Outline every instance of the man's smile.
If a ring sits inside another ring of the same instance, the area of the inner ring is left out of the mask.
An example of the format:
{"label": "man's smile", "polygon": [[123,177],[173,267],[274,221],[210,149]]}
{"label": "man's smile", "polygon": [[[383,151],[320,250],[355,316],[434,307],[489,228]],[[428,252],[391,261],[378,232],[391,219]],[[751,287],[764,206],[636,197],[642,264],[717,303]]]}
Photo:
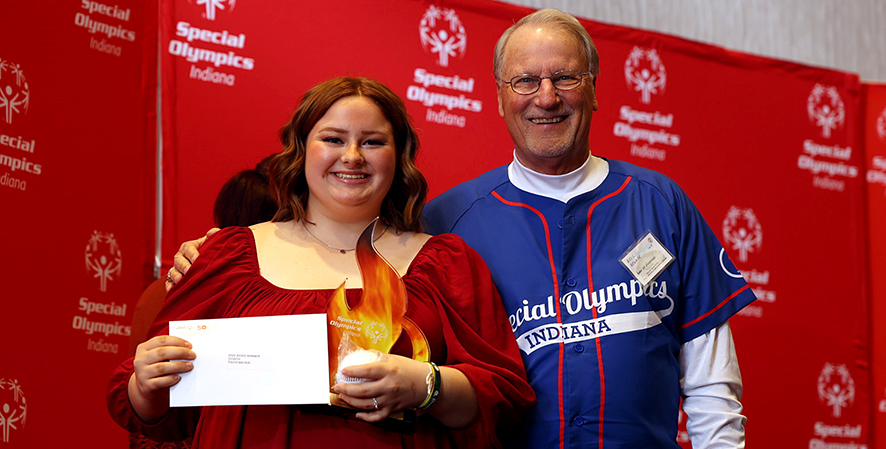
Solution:
{"label": "man's smile", "polygon": [[559,117],[539,118],[530,118],[529,121],[536,124],[552,124],[559,123],[565,120],[567,116],[557,116]]}

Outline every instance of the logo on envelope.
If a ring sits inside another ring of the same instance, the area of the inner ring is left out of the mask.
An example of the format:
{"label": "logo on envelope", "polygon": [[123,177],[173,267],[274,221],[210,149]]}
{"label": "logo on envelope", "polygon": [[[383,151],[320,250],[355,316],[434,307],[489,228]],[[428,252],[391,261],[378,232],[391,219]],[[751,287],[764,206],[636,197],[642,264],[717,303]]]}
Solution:
{"label": "logo on envelope", "polygon": [[629,88],[640,93],[640,101],[644,104],[650,104],[651,100],[653,94],[658,95],[663,94],[666,86],[667,76],[666,69],[657,50],[649,48],[643,48],[635,46],[630,53],[625,61],[624,68],[625,80]]}
{"label": "logo on envelope", "polygon": [[437,55],[437,65],[448,68],[451,58],[463,57],[466,50],[467,37],[465,29],[454,9],[440,8],[434,5],[430,5],[424,14],[419,25],[420,40],[423,48],[430,53]]}

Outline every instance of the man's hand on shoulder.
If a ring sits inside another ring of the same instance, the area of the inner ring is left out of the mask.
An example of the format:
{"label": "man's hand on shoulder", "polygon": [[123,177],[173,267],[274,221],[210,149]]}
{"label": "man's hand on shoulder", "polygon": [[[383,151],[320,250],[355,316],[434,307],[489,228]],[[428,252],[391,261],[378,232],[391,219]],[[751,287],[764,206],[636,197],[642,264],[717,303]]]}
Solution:
{"label": "man's hand on shoulder", "polygon": [[177,283],[181,280],[183,276],[189,269],[192,264],[199,256],[199,247],[211,236],[221,229],[213,228],[206,232],[205,236],[198,239],[184,242],[180,247],[178,251],[174,256],[173,261],[174,265],[167,274],[166,278],[165,287],[167,292]]}

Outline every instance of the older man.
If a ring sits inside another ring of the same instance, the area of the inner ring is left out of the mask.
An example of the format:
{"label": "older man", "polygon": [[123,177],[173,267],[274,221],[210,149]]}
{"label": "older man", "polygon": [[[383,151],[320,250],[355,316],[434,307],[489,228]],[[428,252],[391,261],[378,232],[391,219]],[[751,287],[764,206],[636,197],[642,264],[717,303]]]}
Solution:
{"label": "older man", "polygon": [[744,418],[741,414],[741,380],[727,318],[756,299],[697,210],[679,186],[665,176],[627,163],[590,155],[589,132],[593,112],[597,110],[595,83],[598,72],[598,56],[589,34],[573,16],[554,10],[542,10],[528,15],[504,32],[496,47],[494,64],[500,110],[514,143],[515,161],[447,191],[428,205],[425,216],[431,233],[454,232],[463,238],[486,259],[503,298],[538,401],[517,441],[529,448],[677,448],[678,409],[681,397],[693,448],[744,448]]}
{"label": "older man", "polygon": [[[487,261],[504,302],[539,402],[513,443],[530,448],[677,448],[678,408],[682,397],[693,448],[744,448],[744,418],[741,414],[741,379],[727,318],[755,299],[701,215],[679,186],[663,175],[626,163],[592,156],[588,145],[591,118],[597,106],[595,87],[599,59],[589,34],[573,16],[554,10],[541,10],[527,16],[505,31],[494,50],[499,107],[514,143],[515,161],[447,191],[428,205],[425,216],[431,233],[453,232],[464,238]],[[176,257],[177,268],[183,270],[197,254],[195,244],[187,243]],[[181,275],[173,269],[167,279],[177,281]]]}

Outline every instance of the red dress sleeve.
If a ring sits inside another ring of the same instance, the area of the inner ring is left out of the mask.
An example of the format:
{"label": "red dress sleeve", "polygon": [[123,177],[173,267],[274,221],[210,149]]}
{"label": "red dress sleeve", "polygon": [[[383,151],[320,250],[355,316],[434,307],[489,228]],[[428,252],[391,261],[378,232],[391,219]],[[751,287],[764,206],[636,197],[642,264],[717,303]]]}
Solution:
{"label": "red dress sleeve", "polygon": [[[239,291],[245,288],[246,282],[255,272],[250,257],[244,257],[244,253],[253,251],[248,228],[231,227],[223,229],[211,237],[201,248],[201,254],[180,282],[170,290],[160,311],[148,331],[147,339],[160,335],[168,335],[168,321],[173,320],[184,320],[222,317],[236,304]],[[132,407],[128,395],[128,384],[133,371],[133,358],[129,358],[114,371],[108,385],[107,396],[107,407],[113,419],[128,431],[140,433],[156,441],[180,441],[194,434],[200,411],[197,407],[171,408],[159,422],[152,424],[143,423]]]}
{"label": "red dress sleeve", "polygon": [[467,428],[451,431],[461,447],[502,447],[501,438],[513,433],[513,427],[535,402],[535,394],[529,385],[524,366],[501,300],[488,268],[482,258],[459,237],[453,234],[444,234],[430,239],[410,268],[410,281],[407,286],[410,297],[424,296],[434,299],[442,325],[446,349],[445,365],[462,371],[474,387],[479,406],[478,416]]}

